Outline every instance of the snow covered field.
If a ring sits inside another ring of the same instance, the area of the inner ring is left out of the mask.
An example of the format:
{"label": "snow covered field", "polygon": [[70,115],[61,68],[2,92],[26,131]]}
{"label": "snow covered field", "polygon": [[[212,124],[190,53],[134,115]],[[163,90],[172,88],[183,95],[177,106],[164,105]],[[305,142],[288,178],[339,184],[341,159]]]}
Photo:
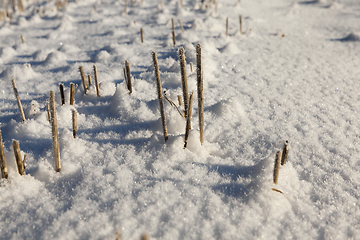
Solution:
{"label": "snow covered field", "polygon": [[[8,19],[0,23],[0,124],[10,178],[0,181],[0,239],[116,239],[117,229],[123,239],[138,239],[146,232],[151,239],[360,239],[360,103],[360,2],[356,0],[317,1],[295,0],[241,0],[218,0],[207,7],[194,0],[173,0],[153,1],[148,0],[129,2],[126,13],[124,0],[79,0],[57,10],[54,1],[24,0],[25,12],[12,14],[12,25]],[[184,150],[185,121],[169,103],[164,103],[170,140],[164,142],[151,51],[158,55],[162,86],[168,97],[177,104],[177,96],[182,94],[179,57],[177,52],[180,47],[185,48],[189,92],[195,91],[192,119],[188,148]],[[205,114],[205,143],[201,145],[199,139],[196,69],[191,73],[190,63],[196,64],[196,43],[202,44],[203,54]],[[62,168],[60,173],[55,173],[51,131],[46,109],[51,89],[55,93]],[[84,94],[78,67],[83,66],[86,74],[91,74],[94,63],[98,69],[101,97],[97,97],[94,85]],[[274,154],[281,149],[285,140],[291,142],[287,164],[281,166],[278,185],[273,184]],[[12,139],[18,139],[23,156],[27,154],[25,176],[20,176],[17,172],[12,145]],[[11,85],[11,76],[15,79],[27,120],[22,122]],[[134,91],[129,96],[124,80],[123,69],[125,60],[129,60]],[[78,132],[76,140],[72,135],[72,109],[78,112]],[[74,106],[69,105],[70,82],[77,84]],[[65,86],[66,104],[61,106],[59,83]],[[173,46],[171,18],[175,20],[177,46]],[[239,31],[239,15],[243,16],[243,35]],[[229,21],[229,36],[226,36],[226,17]],[[144,43],[140,38],[140,27],[144,32]],[[182,22],[185,32],[181,30],[178,19]]]}

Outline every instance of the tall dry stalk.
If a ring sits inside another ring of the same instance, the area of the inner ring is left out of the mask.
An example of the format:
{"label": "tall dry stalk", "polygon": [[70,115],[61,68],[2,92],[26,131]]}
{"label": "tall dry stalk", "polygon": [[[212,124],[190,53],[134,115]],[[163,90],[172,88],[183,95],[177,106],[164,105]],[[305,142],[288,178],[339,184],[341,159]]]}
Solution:
{"label": "tall dry stalk", "polygon": [[203,87],[203,71],[202,60],[201,45],[197,43],[196,47],[197,63],[197,81],[198,101],[199,120],[200,136],[200,141],[202,145],[204,142],[204,106]]}
{"label": "tall dry stalk", "polygon": [[228,18],[226,18],[226,35],[228,38],[229,34],[228,29],[229,27]]}
{"label": "tall dry stalk", "polygon": [[96,88],[97,96],[100,97],[100,90],[99,85],[98,74],[97,69],[95,65],[93,65],[94,75],[95,80],[95,84]]}
{"label": "tall dry stalk", "polygon": [[21,37],[21,41],[23,45],[25,42],[24,36],[22,34]]}
{"label": "tall dry stalk", "polygon": [[125,70],[127,82],[127,87],[129,91],[130,95],[132,92],[132,87],[131,76],[129,63],[126,59],[125,64]]}
{"label": "tall dry stalk", "polygon": [[181,74],[182,87],[183,93],[183,97],[185,114],[185,118],[187,118],[187,117],[189,102],[188,86],[187,79],[186,66],[184,50],[183,48],[180,48],[178,53],[179,55],[180,64]]}
{"label": "tall dry stalk", "polygon": [[273,180],[274,184],[278,184],[278,180],[280,168],[281,160],[281,151],[278,151],[276,155],[274,167]]}
{"label": "tall dry stalk", "polygon": [[83,86],[85,94],[87,94],[88,88],[88,87],[85,74],[84,72],[84,68],[81,66],[80,65],[79,69],[81,76]]}
{"label": "tall dry stalk", "polygon": [[4,148],[2,138],[1,129],[0,131],[0,165],[2,178],[3,178],[7,179],[8,177],[8,172],[6,162],[4,151]]}
{"label": "tall dry stalk", "polygon": [[70,85],[70,105],[73,105],[74,103],[75,90],[76,88],[74,84],[72,82]]}
{"label": "tall dry stalk", "polygon": [[282,165],[286,164],[288,153],[289,152],[288,143],[289,143],[287,139],[284,144],[283,149],[281,161],[281,165]]}
{"label": "tall dry stalk", "polygon": [[52,131],[53,147],[55,164],[55,168],[56,172],[60,172],[61,170],[60,157],[59,142],[58,137],[57,118],[56,113],[55,100],[54,93],[52,90],[50,93],[50,109],[51,115]]}
{"label": "tall dry stalk", "polygon": [[66,104],[65,103],[64,89],[63,84],[61,84],[59,85],[61,98],[62,105]]}
{"label": "tall dry stalk", "polygon": [[178,19],[178,21],[180,25],[181,29],[183,33],[185,32],[184,28],[180,19]]}
{"label": "tall dry stalk", "polygon": [[21,175],[25,175],[25,169],[24,162],[21,156],[19,142],[15,140],[13,140],[13,149],[15,156],[16,161],[18,170],[18,173]]}
{"label": "tall dry stalk", "polygon": [[173,43],[174,47],[176,44],[176,37],[175,30],[174,19],[172,18],[171,22],[172,20],[172,29]]}
{"label": "tall dry stalk", "polygon": [[142,44],[144,41],[144,39],[143,28],[140,28],[141,42]]}
{"label": "tall dry stalk", "polygon": [[240,28],[240,33],[242,36],[243,32],[243,16],[241,15],[239,16]]}
{"label": "tall dry stalk", "polygon": [[76,138],[77,130],[77,115],[76,110],[72,110],[72,120],[73,134],[73,138]]}
{"label": "tall dry stalk", "polygon": [[89,86],[93,85],[92,84],[92,81],[91,74],[88,74],[88,78]]}
{"label": "tall dry stalk", "polygon": [[25,118],[25,116],[21,102],[19,96],[15,82],[14,78],[12,77],[11,79],[14,93],[17,101],[18,106],[21,116],[23,123],[26,119]]}
{"label": "tall dry stalk", "polygon": [[189,134],[191,127],[191,115],[192,111],[193,95],[193,91],[190,96],[189,105],[187,116],[186,130],[185,135],[185,139],[184,148],[188,147],[187,146],[187,143]]}
{"label": "tall dry stalk", "polygon": [[169,140],[168,139],[167,125],[166,124],[165,113],[163,100],[162,89],[161,85],[159,69],[158,64],[157,54],[154,52],[152,52],[152,55],[155,72],[155,76],[157,83],[158,97],[160,109],[161,117],[162,121],[163,131],[165,141]]}

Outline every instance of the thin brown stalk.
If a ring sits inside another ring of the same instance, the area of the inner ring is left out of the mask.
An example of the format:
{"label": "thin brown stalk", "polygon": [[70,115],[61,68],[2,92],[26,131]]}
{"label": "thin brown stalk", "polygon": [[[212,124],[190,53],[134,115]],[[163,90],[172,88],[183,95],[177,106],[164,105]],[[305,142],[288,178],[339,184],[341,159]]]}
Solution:
{"label": "thin brown stalk", "polygon": [[149,240],[149,235],[145,233],[145,235],[144,233],[141,237],[141,240]]}
{"label": "thin brown stalk", "polygon": [[15,81],[13,77],[11,79],[14,93],[17,100],[17,102],[21,116],[23,123],[26,119],[25,118],[25,116],[21,102],[19,96],[15,82]]}
{"label": "thin brown stalk", "polygon": [[75,86],[72,82],[70,85],[70,105],[73,105],[74,103],[75,90]]}
{"label": "thin brown stalk", "polygon": [[88,78],[89,86],[93,85],[92,84],[92,81],[91,74],[88,74]]}
{"label": "thin brown stalk", "polygon": [[243,32],[243,16],[241,15],[239,16],[240,28],[240,33],[242,36]]}
{"label": "thin brown stalk", "polygon": [[126,72],[125,70],[127,81],[127,87],[129,91],[130,95],[132,93],[132,89],[131,76],[129,63],[126,59],[125,64],[125,68]]}
{"label": "thin brown stalk", "polygon": [[192,74],[194,72],[193,68],[193,64],[194,63],[190,62],[190,69]]}
{"label": "thin brown stalk", "polygon": [[178,19],[179,24],[183,33],[185,32],[184,28],[180,19]]}
{"label": "thin brown stalk", "polygon": [[93,65],[94,75],[95,80],[95,84],[96,88],[97,96],[100,97],[100,90],[99,85],[98,74],[97,69],[95,65]]}
{"label": "thin brown stalk", "polygon": [[193,95],[193,91],[190,96],[189,105],[187,116],[186,130],[185,135],[185,139],[184,148],[188,147],[187,146],[188,138],[191,127],[191,117],[192,109]]}
{"label": "thin brown stalk", "polygon": [[284,144],[283,149],[281,161],[281,165],[282,165],[286,164],[288,153],[289,152],[288,143],[289,143],[287,139]]}
{"label": "thin brown stalk", "polygon": [[59,85],[61,98],[62,105],[66,104],[65,103],[64,89],[63,84],[61,84]]}
{"label": "thin brown stalk", "polygon": [[196,48],[197,58],[197,81],[198,101],[199,120],[200,136],[200,141],[202,145],[204,142],[204,106],[203,87],[203,73],[202,60],[201,45],[197,44]]}
{"label": "thin brown stalk", "polygon": [[121,240],[121,237],[120,232],[118,227],[116,230],[116,240]]}
{"label": "thin brown stalk", "polygon": [[73,138],[76,138],[77,130],[77,115],[76,110],[72,110],[72,121],[73,125],[72,123],[73,129]]}
{"label": "thin brown stalk", "polygon": [[161,115],[163,130],[165,141],[169,140],[168,139],[168,135],[166,122],[165,115],[163,99],[161,84],[160,77],[159,69],[158,64],[157,54],[154,52],[152,52],[152,55],[155,72],[155,76],[157,83],[158,97]]}
{"label": "thin brown stalk", "polygon": [[278,184],[278,180],[280,167],[281,161],[281,151],[278,151],[276,155],[274,167],[273,180],[274,184]]}
{"label": "thin brown stalk", "polygon": [[185,118],[184,114],[183,114],[173,101],[169,99],[166,95],[165,90],[164,93],[163,97],[164,95],[164,97],[170,104],[172,106],[176,109],[177,109],[178,113],[182,116],[180,117],[183,117]]}
{"label": "thin brown stalk", "polygon": [[228,38],[229,34],[228,29],[229,27],[228,18],[226,18],[226,35]]}
{"label": "thin brown stalk", "polygon": [[143,27],[142,29],[141,27],[140,31],[141,39],[141,43],[145,42],[144,41]]}
{"label": "thin brown stalk", "polygon": [[184,50],[185,49],[181,48],[179,50],[179,55],[181,74],[182,87],[183,93],[183,97],[185,114],[185,118],[187,118],[188,109],[189,103],[188,85],[187,81],[186,66]]}
{"label": "thin brown stalk", "polygon": [[172,18],[171,22],[172,20],[172,29],[173,43],[174,47],[176,44],[176,37],[175,30],[174,19]]}
{"label": "thin brown stalk", "polygon": [[51,115],[52,131],[53,147],[55,164],[55,168],[56,172],[60,172],[61,170],[60,157],[59,142],[58,137],[57,118],[56,114],[55,101],[54,93],[52,90],[50,93],[50,109]]}
{"label": "thin brown stalk", "polygon": [[176,96],[178,97],[178,102],[180,107],[182,104],[182,99],[181,95]]}
{"label": "thin brown stalk", "polygon": [[21,175],[25,175],[25,171],[23,159],[22,159],[20,151],[19,142],[15,140],[13,140],[13,149],[15,156],[16,161],[18,170],[18,173]]}
{"label": "thin brown stalk", "polygon": [[48,120],[51,124],[51,117],[50,112],[49,103],[46,104],[47,110]]}
{"label": "thin brown stalk", "polygon": [[1,172],[2,178],[8,178],[8,173],[6,161],[4,152],[4,148],[2,138],[1,129],[0,132],[0,162]]}
{"label": "thin brown stalk", "polygon": [[82,81],[83,86],[85,94],[87,93],[88,88],[86,78],[84,71],[84,69],[81,65],[79,68],[79,70],[81,75]]}
{"label": "thin brown stalk", "polygon": [[25,42],[25,40],[23,35],[21,35],[21,40],[23,45]]}

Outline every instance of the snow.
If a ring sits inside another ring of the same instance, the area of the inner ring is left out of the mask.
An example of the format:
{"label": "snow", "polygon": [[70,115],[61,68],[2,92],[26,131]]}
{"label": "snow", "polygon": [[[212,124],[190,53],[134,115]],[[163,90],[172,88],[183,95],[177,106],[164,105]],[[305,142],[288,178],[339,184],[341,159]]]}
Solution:
{"label": "snow", "polygon": [[[360,125],[358,120],[360,76],[359,5],[357,0],[324,0],[320,1],[286,0],[218,1],[217,6],[206,0],[207,7],[198,1],[182,0],[184,7],[174,0],[128,2],[126,14],[124,0],[76,0],[57,10],[54,1],[32,0],[24,3],[26,11],[13,13],[11,25],[8,18],[0,23],[0,126],[10,178],[0,181],[0,233],[2,239],[115,239],[118,229],[123,239],[139,239],[145,232],[153,239],[357,239],[360,234],[360,159]],[[162,85],[167,97],[175,103],[182,92],[178,50],[181,46],[185,50],[189,93],[194,92],[192,123],[187,149],[183,149],[186,122],[168,102],[164,101],[169,140],[164,142],[151,50],[157,52]],[[202,47],[204,75],[205,143],[201,146],[198,119],[195,46],[200,43]],[[46,108],[51,90],[55,92],[62,169],[55,173],[51,131]],[[78,67],[83,65],[86,75],[92,73],[94,63],[98,70],[101,97],[97,97],[94,84],[85,96]],[[282,149],[285,140],[289,140],[290,148],[287,164],[281,166],[278,185],[273,184],[273,169],[276,152]],[[20,176],[17,172],[12,146],[12,139],[19,140],[22,156],[26,155],[26,175]],[[27,120],[22,122],[12,88],[11,77],[15,79]],[[130,63],[133,91],[130,96],[127,91],[123,73],[125,59]],[[78,129],[76,140],[72,134],[72,110],[76,110]],[[69,105],[70,83],[77,85],[74,105]],[[59,83],[64,83],[66,105],[61,105]],[[177,46],[173,46],[171,18],[175,21]],[[239,30],[239,15],[243,15],[243,35]],[[229,18],[229,37],[225,33],[225,18]],[[144,29],[144,44],[140,39],[140,28]],[[185,32],[181,31],[178,19],[182,22]],[[190,69],[190,63],[194,64],[194,73]]]}

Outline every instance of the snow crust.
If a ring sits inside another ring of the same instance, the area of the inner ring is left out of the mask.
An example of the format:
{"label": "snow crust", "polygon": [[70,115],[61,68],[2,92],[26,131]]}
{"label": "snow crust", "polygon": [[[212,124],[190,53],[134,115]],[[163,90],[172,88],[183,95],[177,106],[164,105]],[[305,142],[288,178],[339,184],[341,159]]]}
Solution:
{"label": "snow crust", "polygon": [[[359,7],[357,0],[318,1],[258,0],[224,0],[217,3],[183,0],[183,7],[174,0],[128,2],[126,13],[124,0],[76,0],[57,10],[54,1],[24,1],[25,11],[13,13],[11,25],[8,18],[0,23],[0,124],[10,178],[0,181],[0,239],[115,239],[117,228],[123,239],[139,239],[145,232],[153,239],[358,239],[360,235],[360,133],[359,112],[360,67]],[[177,110],[165,101],[169,140],[164,142],[151,51],[157,51],[162,85],[167,97],[177,104],[177,96],[182,94],[179,59],[177,51],[181,46],[185,49],[189,91],[194,93],[192,124],[187,149],[183,148],[186,123]],[[200,144],[196,79],[196,47],[199,42],[202,46],[204,75],[205,120],[205,144]],[[51,129],[46,108],[51,90],[55,92],[62,168],[60,174],[54,171]],[[84,94],[78,67],[83,66],[86,74],[91,74],[94,63],[98,68],[101,97],[97,97],[94,85]],[[291,142],[287,164],[281,166],[278,185],[272,182],[275,153],[281,149],[285,140]],[[26,176],[20,176],[17,172],[12,146],[12,139],[19,140],[22,156],[26,155]],[[12,88],[11,77],[15,79],[27,120],[22,122]],[[130,63],[133,91],[131,96],[126,88],[123,72],[125,59]],[[77,111],[78,131],[76,140],[72,135],[72,110]],[[76,84],[75,105],[69,105],[70,83]],[[66,105],[61,105],[59,83],[64,83]],[[173,46],[171,18],[175,20],[176,46]],[[239,29],[239,15],[243,15],[243,34]],[[225,31],[226,17],[229,19],[229,37]],[[140,27],[144,32],[144,43],[140,39]],[[182,22],[185,32],[181,30],[178,19]]]}

